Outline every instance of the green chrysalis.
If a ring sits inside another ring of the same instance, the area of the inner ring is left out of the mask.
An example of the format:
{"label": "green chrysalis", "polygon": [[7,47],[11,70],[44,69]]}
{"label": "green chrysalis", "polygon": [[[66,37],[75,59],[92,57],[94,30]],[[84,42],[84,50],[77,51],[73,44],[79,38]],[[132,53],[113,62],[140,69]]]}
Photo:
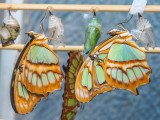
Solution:
{"label": "green chrysalis", "polygon": [[91,52],[95,47],[98,41],[101,36],[102,30],[101,25],[97,17],[95,15],[90,21],[87,27],[85,32],[84,47],[84,53],[87,54]]}

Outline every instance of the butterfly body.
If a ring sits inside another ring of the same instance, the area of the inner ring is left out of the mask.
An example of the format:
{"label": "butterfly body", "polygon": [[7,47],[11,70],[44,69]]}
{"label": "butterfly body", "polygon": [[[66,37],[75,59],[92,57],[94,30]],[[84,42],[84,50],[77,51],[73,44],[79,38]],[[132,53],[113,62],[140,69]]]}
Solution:
{"label": "butterfly body", "polygon": [[75,88],[76,93],[76,97],[79,101],[84,102],[89,102],[95,96],[104,92],[107,92],[116,89],[123,89],[132,91],[133,93],[137,95],[137,91],[136,89],[137,87],[148,83],[149,81],[149,76],[151,72],[151,70],[146,61],[146,59],[145,52],[138,47],[132,40],[132,35],[127,31],[113,30],[108,33],[112,35],[112,37],[101,44],[94,50],[92,51],[90,55],[85,61],[80,69],[79,74],[78,72]]}
{"label": "butterfly body", "polygon": [[84,53],[87,54],[91,52],[95,47],[98,41],[101,36],[102,30],[100,29],[102,29],[98,19],[95,17],[93,17],[90,22],[86,29],[85,33],[84,46]]}
{"label": "butterfly body", "polygon": [[49,39],[43,34],[38,34],[34,35],[30,35],[32,38],[27,44],[22,51],[16,63],[12,77],[11,86],[11,100],[12,106],[16,113],[23,114],[29,113],[33,109],[36,104],[43,96],[47,97],[48,93],[52,93],[56,90],[60,90],[63,76],[59,66],[59,62],[58,57],[45,42]]}

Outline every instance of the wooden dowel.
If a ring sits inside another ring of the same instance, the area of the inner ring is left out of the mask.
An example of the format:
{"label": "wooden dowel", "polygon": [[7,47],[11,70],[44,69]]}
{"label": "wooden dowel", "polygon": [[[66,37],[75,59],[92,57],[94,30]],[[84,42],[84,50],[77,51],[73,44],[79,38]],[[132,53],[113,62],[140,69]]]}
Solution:
{"label": "wooden dowel", "polygon": [[[50,46],[51,48],[56,51],[83,51],[83,46],[68,46],[62,47],[64,46],[53,47],[51,44]],[[23,44],[16,44],[5,47],[2,47],[1,43],[0,46],[0,50],[22,50],[24,46]]]}
{"label": "wooden dowel", "polygon": [[[47,10],[48,7],[52,9],[54,11],[90,11],[95,8],[97,11],[102,12],[125,12],[129,11],[129,10],[131,6],[129,5],[92,5],[94,4],[90,5],[86,5],[70,4],[64,4],[66,5],[62,4],[12,4],[0,3],[0,10],[10,10],[8,9],[13,10]],[[145,9],[145,12],[160,12],[160,5],[147,5]]]}
{"label": "wooden dowel", "polygon": [[[50,45],[51,48],[56,51],[83,51],[84,47],[83,49],[83,46],[68,46],[68,45],[64,47],[62,46],[56,47],[52,47],[54,46]],[[4,47],[2,47],[1,43],[0,45],[0,50],[22,50],[24,46],[23,44],[15,44],[10,46]],[[144,50],[145,50],[146,53],[160,53],[160,48],[158,47],[154,48],[156,49],[149,48],[149,50],[147,51],[142,47],[140,47]]]}

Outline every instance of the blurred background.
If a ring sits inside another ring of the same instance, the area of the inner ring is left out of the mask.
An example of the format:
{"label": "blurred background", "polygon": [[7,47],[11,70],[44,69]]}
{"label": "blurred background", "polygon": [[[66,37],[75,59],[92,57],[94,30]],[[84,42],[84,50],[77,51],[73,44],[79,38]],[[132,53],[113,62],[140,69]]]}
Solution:
{"label": "blurred background", "polygon": [[[133,95],[131,92],[123,90],[115,90],[111,92],[102,94],[97,96],[90,102],[85,105],[84,110],[80,110],[77,114],[75,120],[160,120],[160,54],[147,54],[148,62],[152,69],[151,82],[150,84],[138,88],[139,92],[138,96]],[[18,56],[18,51],[0,50],[0,119],[9,120],[60,120],[61,110],[62,112],[62,105],[63,101],[62,98],[64,86],[64,80],[63,83],[63,87],[61,91],[56,91],[55,94],[50,94],[48,100],[44,99],[44,98],[40,101],[32,112],[26,115],[19,115],[14,112],[11,106],[10,97],[10,85],[12,73],[16,60]],[[66,45],[82,45],[84,36],[85,28],[87,21],[83,19],[84,12],[56,12],[55,10],[54,15],[61,18],[65,28],[65,37]],[[16,43],[27,43],[27,36],[23,33],[33,30],[36,32],[42,33],[41,32],[38,21],[44,16],[44,11],[20,11],[12,12],[13,16],[16,17],[21,25],[21,32],[19,37],[17,38]],[[106,4],[119,5],[123,4],[128,5],[132,4],[132,0],[99,0],[97,1],[89,0],[33,0],[0,0],[0,2],[5,3],[23,3],[46,4]],[[97,15],[101,22],[103,27],[103,34],[99,42],[103,41],[108,37],[107,33],[110,29],[115,28],[116,23],[118,23],[124,19],[125,19],[128,13],[114,12],[98,12]],[[156,44],[160,48],[160,35],[159,37],[160,29],[160,13],[144,13],[144,16],[147,17],[153,26]],[[66,52],[57,52],[60,57],[61,65],[66,65],[66,59],[68,59],[68,56]],[[8,11],[0,10],[0,23],[2,23],[4,18],[8,15]],[[148,5],[160,5],[160,0],[148,0]],[[135,18],[125,26],[130,29],[134,27],[136,18]],[[45,20],[45,32],[48,36],[47,25],[47,20]]]}

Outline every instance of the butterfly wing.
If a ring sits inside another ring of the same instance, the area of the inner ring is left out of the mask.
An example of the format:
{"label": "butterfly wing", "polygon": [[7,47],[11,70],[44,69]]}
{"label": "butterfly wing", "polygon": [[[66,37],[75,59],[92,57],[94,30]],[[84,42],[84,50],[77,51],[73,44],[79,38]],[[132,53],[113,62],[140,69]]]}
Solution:
{"label": "butterfly wing", "polygon": [[40,101],[40,100],[42,96],[40,95],[34,94],[28,91],[24,85],[22,84],[23,78],[23,74],[24,68],[23,63],[24,65],[24,59],[27,52],[26,52],[28,49],[28,47],[34,39],[31,39],[26,45],[23,50],[22,50],[18,59],[14,68],[12,76],[10,92],[10,96],[12,107],[16,113],[22,114],[26,114],[32,111],[38,101]]}
{"label": "butterfly wing", "polygon": [[[94,98],[97,94],[100,94],[104,92],[110,91],[113,89],[107,82],[105,78],[105,71],[103,70],[105,66],[105,63],[104,63],[109,51],[110,46],[111,48],[112,42],[119,36],[115,36],[107,40],[98,46],[90,55],[92,57],[88,57],[82,65],[79,71],[76,79],[75,90],[75,94],[77,99],[81,102],[88,102]],[[93,58],[96,54],[96,58],[91,59]]]}
{"label": "butterfly wing", "polygon": [[132,91],[133,93],[137,95],[137,90],[135,89],[139,86],[149,83],[149,76],[151,72],[151,70],[147,63],[146,58],[145,52],[138,47],[134,42],[122,42],[124,41],[120,39],[116,39],[118,40],[115,40],[111,47],[109,51],[108,56],[105,63],[106,63],[105,67],[106,73],[107,71],[106,78],[107,82],[112,86],[119,89],[124,89]]}
{"label": "butterfly wing", "polygon": [[[33,47],[43,47],[43,49],[47,49],[46,51],[51,49],[45,44],[41,42],[43,42],[47,39],[43,34],[39,34],[35,36],[26,44],[26,45],[20,54],[20,55],[16,63],[12,76],[11,87],[10,92],[11,102],[12,106],[15,111],[16,112],[20,114],[25,114],[31,112],[38,101],[40,101],[41,97],[45,96],[46,98],[48,92],[52,92],[52,94],[55,90],[60,89],[60,84],[62,77],[62,73],[60,76],[61,71],[59,71],[59,66],[57,66],[59,63],[55,65],[48,63],[44,62],[40,60],[42,63],[37,63],[39,62],[34,60],[34,56],[36,56],[37,61],[38,60],[40,55],[39,51],[39,49],[35,50],[34,49]],[[48,61],[56,61],[56,59],[52,60],[51,59],[52,59],[54,55],[53,54],[51,58],[49,57],[51,56],[48,57]],[[28,79],[26,78],[31,78],[32,81],[29,85],[27,81]],[[49,54],[45,52],[46,56],[42,56],[45,58],[41,58],[44,59],[45,59],[47,55],[51,55],[50,54],[54,52],[52,52]],[[53,75],[49,72],[53,72],[53,70],[57,72]],[[34,70],[34,74],[32,75],[30,71],[29,70]],[[56,85],[52,84],[53,85],[49,85],[54,82],[53,81],[57,84]],[[40,85],[43,86],[41,89],[38,88]],[[39,77],[42,82],[40,83],[38,77]],[[40,50],[41,53],[44,54],[42,50]],[[28,54],[32,55],[28,58]],[[51,66],[55,68],[50,68]],[[27,71],[28,69],[28,74],[27,75]],[[40,75],[41,73],[41,76],[37,76]],[[44,84],[47,83],[48,81],[48,84]]]}
{"label": "butterfly wing", "polygon": [[34,94],[28,91],[24,85],[22,83],[22,78],[23,78],[21,73],[20,72],[18,68],[16,71],[15,69],[16,73],[15,81],[12,82],[11,91],[11,100],[12,106],[16,113],[22,114],[26,114],[32,111],[35,106],[37,102],[39,102],[42,96],[40,95]]}
{"label": "butterfly wing", "polygon": [[30,92],[39,94],[43,94],[45,96],[46,93],[52,93],[56,90],[58,90],[61,88],[61,84],[63,76],[59,66],[59,61],[58,57],[51,49],[47,44],[41,43],[33,43],[30,48],[26,56],[26,58],[24,64],[25,64],[24,71],[24,79],[23,83],[27,88]]}
{"label": "butterfly wing", "polygon": [[79,108],[79,103],[76,98],[75,95],[75,83],[77,74],[83,62],[83,56],[79,53],[81,52],[70,52],[69,54],[69,58],[67,67],[63,66],[63,68],[66,74],[65,79],[66,80],[65,83],[65,87],[63,97],[64,102],[63,103],[63,108],[61,118],[63,120],[73,120],[75,118],[77,111],[78,106]]}

